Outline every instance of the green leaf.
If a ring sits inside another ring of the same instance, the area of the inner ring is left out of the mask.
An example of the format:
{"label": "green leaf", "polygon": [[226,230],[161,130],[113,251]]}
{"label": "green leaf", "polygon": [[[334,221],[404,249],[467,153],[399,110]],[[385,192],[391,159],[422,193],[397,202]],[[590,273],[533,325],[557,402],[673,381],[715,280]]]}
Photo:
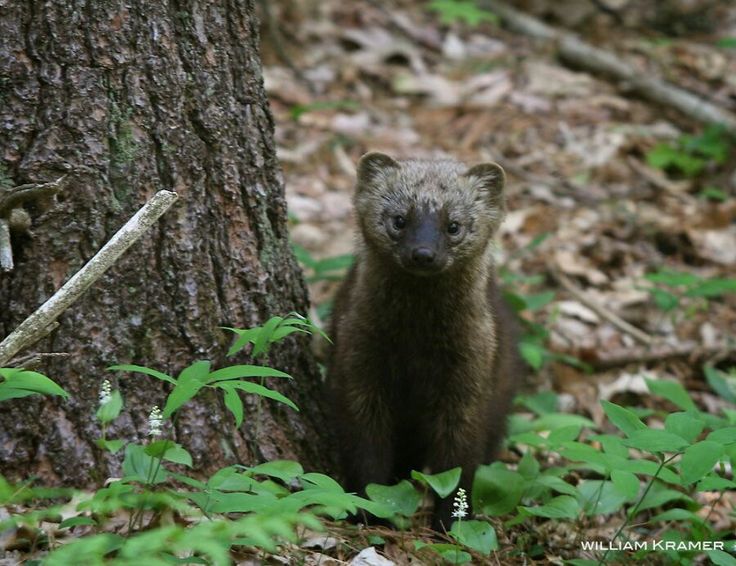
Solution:
{"label": "green leaf", "polygon": [[297,411],[299,411],[298,407],[289,399],[287,397],[280,393],[255,383],[243,381],[237,381],[233,382],[218,382],[213,385],[222,388],[234,388],[239,389],[247,393],[254,394],[274,400],[287,405]]}
{"label": "green leaf", "polygon": [[112,421],[118,417],[123,407],[123,400],[119,390],[114,390],[111,394],[110,399],[99,407],[96,413],[96,416],[101,423],[107,423]]}
{"label": "green leaf", "polygon": [[475,475],[472,492],[473,509],[486,515],[495,516],[503,515],[515,509],[521,499],[525,485],[525,480],[518,472],[507,469],[500,461],[488,466],[480,466]]}
{"label": "green leaf", "polygon": [[191,455],[180,445],[170,440],[158,440],[152,442],[145,447],[145,453],[150,456],[191,467],[192,463]]}
{"label": "green leaf", "polygon": [[614,513],[623,507],[628,498],[617,489],[612,482],[608,481],[594,480],[582,480],[578,486],[578,500],[585,513],[590,516],[599,515],[606,515]]}
{"label": "green leaf", "polygon": [[560,444],[560,454],[571,461],[582,462],[590,466],[599,466],[605,469],[609,469],[609,458],[594,447],[581,442],[571,441]]}
{"label": "green leaf", "polygon": [[266,366],[248,365],[237,365],[220,369],[210,373],[207,379],[207,383],[211,383],[226,380],[237,379],[247,377],[275,377],[292,379],[292,376],[283,372]]}
{"label": "green leaf", "polygon": [[370,499],[390,509],[397,514],[409,517],[415,513],[421,501],[421,494],[406,480],[402,480],[398,485],[389,486],[374,484],[369,484],[366,488],[366,493]]}
{"label": "green leaf", "polygon": [[254,341],[260,331],[260,327],[245,330],[241,329],[226,327],[222,327],[233,332],[238,335],[238,337],[228,351],[227,356],[229,357],[234,355],[241,350],[248,344]]}
{"label": "green leaf", "polygon": [[33,394],[40,394],[60,396],[66,399],[70,396],[66,391],[49,378],[39,373],[20,369],[20,371],[4,372],[3,376],[6,381],[0,382],[0,401],[8,399],[22,397]]}
{"label": "green leaf", "polygon": [[670,380],[664,380],[644,379],[651,393],[665,398],[683,410],[690,410],[697,411],[697,408],[684,387],[679,382]]}
{"label": "green leaf", "polygon": [[717,40],[716,43],[717,47],[726,48],[736,49],[736,37],[725,37]]}
{"label": "green leaf", "polygon": [[332,478],[324,474],[313,472],[307,472],[309,473],[302,474],[300,479],[305,489],[309,489],[309,484],[318,487],[339,492],[344,492],[342,486]]}
{"label": "green leaf", "polygon": [[609,455],[619,456],[625,459],[628,458],[629,450],[623,445],[622,438],[607,434],[591,435],[588,439],[600,442],[605,453]]}
{"label": "green leaf", "polygon": [[665,430],[676,434],[684,439],[689,443],[694,442],[703,430],[704,426],[704,421],[694,417],[690,414],[683,412],[669,414],[665,421]]}
{"label": "green leaf", "polygon": [[721,397],[725,400],[731,403],[736,403],[736,379],[733,378],[709,365],[705,365],[703,368],[706,379],[713,390]]}
{"label": "green leaf", "polygon": [[561,443],[576,440],[579,436],[582,429],[582,425],[570,425],[572,426],[567,426],[557,429],[551,431],[548,437],[548,439],[550,446],[555,446]]}
{"label": "green leaf", "polygon": [[605,400],[601,400],[601,406],[611,422],[625,434],[629,436],[638,430],[646,429],[646,425],[633,413],[629,410],[625,408]]}
{"label": "green leaf", "polygon": [[533,342],[527,341],[521,341],[519,344],[519,350],[522,357],[533,369],[538,370],[542,367],[547,350],[542,346]]}
{"label": "green leaf", "polygon": [[698,481],[711,471],[723,454],[723,445],[709,440],[705,440],[688,447],[683,454],[680,464],[683,484],[689,484]]}
{"label": "green leaf", "polygon": [[281,480],[286,484],[305,473],[302,467],[298,462],[287,460],[273,460],[247,469],[247,473],[251,475],[266,475],[271,477],[275,477]]}
{"label": "green leaf", "polygon": [[736,442],[736,427],[726,427],[710,432],[707,437],[707,440],[718,443],[722,445],[727,445]]}
{"label": "green leaf", "polygon": [[196,361],[181,372],[177,380],[174,388],[168,396],[163,412],[163,418],[169,418],[177,410],[196,395],[205,384],[209,375],[210,361]]}
{"label": "green leaf", "polygon": [[165,481],[167,476],[166,470],[161,466],[158,460],[145,453],[145,447],[135,444],[129,444],[126,446],[124,459],[122,467],[124,476],[129,479],[137,481],[146,484],[156,484]]}
{"label": "green leaf", "polygon": [[454,522],[449,534],[459,543],[480,553],[487,556],[494,550],[498,550],[498,542],[494,528],[486,521],[469,520],[467,521],[458,521]]}
{"label": "green leaf", "polygon": [[663,270],[658,272],[645,275],[644,278],[652,282],[663,284],[671,287],[682,286],[690,286],[698,283],[702,280],[697,276],[690,273],[665,270]]}
{"label": "green leaf", "polygon": [[251,355],[255,358],[259,356],[267,351],[271,342],[271,338],[274,332],[283,320],[283,317],[276,316],[271,318],[265,323],[256,337],[254,344],[253,350]]}
{"label": "green leaf", "polygon": [[634,474],[630,472],[621,470],[613,470],[611,473],[611,479],[616,490],[628,500],[634,499],[638,494],[640,487],[640,483],[638,477]]}
{"label": "green leaf", "polygon": [[557,411],[559,402],[557,394],[552,391],[542,391],[532,395],[522,394],[518,395],[515,400],[515,403],[526,407],[535,413],[540,416],[549,413],[553,413]]}
{"label": "green leaf", "polygon": [[696,489],[697,492],[710,491],[715,491],[732,490],[736,488],[736,482],[713,474],[707,475],[701,480],[699,482]]}
{"label": "green leaf", "polygon": [[125,441],[121,439],[96,439],[95,444],[102,449],[114,454],[118,452],[122,448],[125,443]]}
{"label": "green leaf", "polygon": [[679,298],[673,294],[658,288],[651,288],[649,291],[657,307],[666,312],[671,311],[679,305]]}
{"label": "green leaf", "polygon": [[164,373],[147,367],[136,365],[125,364],[123,365],[114,365],[106,368],[111,371],[124,371],[140,373],[168,382],[172,384],[176,384],[176,380],[172,377]]}
{"label": "green leaf", "polygon": [[525,309],[531,311],[536,311],[542,308],[554,300],[556,294],[555,291],[547,291],[542,293],[529,295],[521,295],[525,303]]}
{"label": "green leaf", "polygon": [[411,477],[428,485],[437,493],[440,498],[445,498],[455,491],[459,483],[462,469],[459,467],[436,474],[431,475],[416,471],[411,471]]}
{"label": "green leaf", "polygon": [[525,480],[532,480],[539,475],[540,467],[539,463],[536,458],[532,455],[531,451],[527,450],[518,465],[517,470]]}
{"label": "green leaf", "polygon": [[534,483],[557,492],[557,493],[577,496],[578,492],[575,487],[565,481],[561,478],[551,474],[549,475],[541,475],[534,479]]}
{"label": "green leaf", "polygon": [[59,529],[72,528],[78,526],[96,526],[98,522],[90,517],[82,516],[78,516],[76,517],[72,517],[62,521],[59,525]]}
{"label": "green leaf", "polygon": [[676,501],[680,501],[689,503],[693,502],[692,498],[679,491],[663,487],[661,483],[655,483],[639,505],[638,511],[641,512],[666,505]]}
{"label": "green leaf", "polygon": [[678,452],[690,444],[678,435],[662,430],[652,429],[636,430],[628,439],[624,440],[624,445],[637,449],[650,452]]}
{"label": "green leaf", "polygon": [[730,554],[722,550],[714,549],[706,551],[707,555],[711,560],[714,565],[719,566],[736,566],[736,559]]}
{"label": "green leaf", "polygon": [[712,298],[721,296],[728,293],[732,293],[736,292],[736,279],[710,279],[699,284],[686,291],[686,296],[693,297],[701,297]]}
{"label": "green leaf", "polygon": [[532,507],[521,507],[530,514],[541,517],[562,519],[560,518],[575,519],[580,511],[578,500],[571,496],[565,495],[561,495],[552,499],[543,505]]}
{"label": "green leaf", "polygon": [[432,0],[428,6],[429,10],[439,13],[441,22],[445,24],[449,24],[462,21],[471,26],[476,26],[485,21],[493,23],[498,23],[498,17],[491,12],[479,9],[473,0]]}
{"label": "green leaf", "polygon": [[243,403],[236,388],[235,388],[223,383],[219,386],[224,392],[224,402],[227,408],[233,415],[235,419],[235,423],[236,429],[240,427],[242,423],[244,414],[243,411]]}

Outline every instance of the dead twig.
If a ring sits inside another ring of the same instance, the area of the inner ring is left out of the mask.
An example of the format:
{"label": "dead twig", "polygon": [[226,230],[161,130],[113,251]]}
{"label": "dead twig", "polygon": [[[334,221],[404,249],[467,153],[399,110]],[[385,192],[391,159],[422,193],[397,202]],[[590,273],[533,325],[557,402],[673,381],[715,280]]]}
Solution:
{"label": "dead twig", "polygon": [[620,330],[631,336],[640,343],[650,346],[654,344],[654,338],[645,332],[627,322],[613,312],[594,300],[575,284],[568,277],[549,264],[548,269],[549,273],[572,295],[580,302],[595,312],[600,316],[615,326]]}
{"label": "dead twig", "polygon": [[0,217],[0,271],[9,272],[13,270],[14,266],[9,226],[8,221]]}
{"label": "dead twig", "polygon": [[705,347],[695,342],[688,341],[680,344],[671,345],[665,344],[642,348],[630,348],[604,353],[597,353],[593,359],[585,357],[585,361],[598,370],[603,370],[615,368],[635,363],[642,364],[659,362],[677,359],[685,359],[691,362],[699,360],[714,363],[736,355],[736,345],[721,344],[716,346]]}
{"label": "dead twig", "polygon": [[177,194],[170,191],[162,190],[157,193],[105,244],[101,250],[52,296],[0,343],[0,366],[4,366],[20,351],[41,339],[48,331],[49,326],[87,290],[93,283],[107,271],[127,249],[143,235],[178,198]]}

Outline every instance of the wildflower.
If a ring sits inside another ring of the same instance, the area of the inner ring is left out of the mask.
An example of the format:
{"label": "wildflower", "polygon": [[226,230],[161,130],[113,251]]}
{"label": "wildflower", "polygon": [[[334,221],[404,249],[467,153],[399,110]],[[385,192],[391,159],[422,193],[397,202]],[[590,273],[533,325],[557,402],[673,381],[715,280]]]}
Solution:
{"label": "wildflower", "polygon": [[112,398],[112,394],[111,383],[107,379],[103,381],[99,394],[99,401],[100,405],[104,405],[109,402]]}
{"label": "wildflower", "polygon": [[459,488],[453,503],[454,509],[452,517],[459,519],[464,519],[467,515],[468,506],[466,494],[464,488]]}
{"label": "wildflower", "polygon": [[151,410],[148,419],[149,432],[147,433],[151,436],[159,436],[162,431],[163,421],[163,417],[161,411],[158,406],[154,406]]}

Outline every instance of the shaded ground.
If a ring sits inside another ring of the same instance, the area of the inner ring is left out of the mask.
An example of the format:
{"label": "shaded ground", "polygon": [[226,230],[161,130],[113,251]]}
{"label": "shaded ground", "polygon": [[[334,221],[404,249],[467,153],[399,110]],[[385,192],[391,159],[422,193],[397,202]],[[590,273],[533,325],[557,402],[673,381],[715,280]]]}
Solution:
{"label": "shaded ground", "polygon": [[[451,156],[470,162],[497,160],[509,173],[509,214],[502,229],[499,261],[517,294],[542,306],[526,309],[522,315],[544,325],[550,334],[531,361],[546,362],[532,376],[530,388],[557,391],[564,409],[603,422],[599,399],[651,403],[638,395],[645,390],[643,376],[679,379],[700,405],[717,412],[723,404],[703,380],[702,363],[711,362],[722,368],[733,366],[736,301],[731,289],[701,292],[691,290],[707,281],[736,275],[736,163],[733,144],[675,112],[631,98],[604,79],[568,69],[556,61],[548,46],[508,32],[490,22],[445,24],[424,3],[400,2],[387,6],[366,0],[352,3],[324,3],[308,8],[292,1],[270,7],[280,38],[264,30],[265,79],[275,117],[279,157],[284,167],[294,242],[315,258],[327,258],[351,252],[353,224],[350,202],[356,159],[370,149],[401,156]],[[736,6],[711,1],[711,11],[667,13],[636,8],[626,1],[602,3],[625,7],[609,14],[586,2],[563,2],[536,13],[561,26],[570,25],[587,40],[618,53],[639,67],[700,94],[732,111],[736,110],[736,52],[726,38],[736,37]],[[320,280],[311,284],[313,302],[325,306],[334,291],[335,282]],[[644,276],[669,271],[688,273],[688,284],[664,274],[655,283]],[[590,365],[592,372],[553,359],[570,355]],[[728,525],[732,497],[723,497],[717,511]],[[634,326],[634,331],[605,319],[610,312]],[[679,157],[667,153],[684,147]],[[702,163],[687,163],[688,155]]]}

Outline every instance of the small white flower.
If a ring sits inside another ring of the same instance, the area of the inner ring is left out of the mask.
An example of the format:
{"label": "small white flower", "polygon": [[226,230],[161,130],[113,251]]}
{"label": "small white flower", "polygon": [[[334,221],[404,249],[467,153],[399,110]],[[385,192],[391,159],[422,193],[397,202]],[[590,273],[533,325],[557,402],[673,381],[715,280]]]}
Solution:
{"label": "small white flower", "polygon": [[466,494],[464,488],[459,488],[453,503],[454,509],[452,516],[453,518],[462,519],[466,517],[467,515],[468,506]]}
{"label": "small white flower", "polygon": [[148,435],[153,436],[159,436],[162,431],[163,421],[163,417],[161,411],[158,406],[154,406],[151,410],[148,418],[148,422],[149,430]]}
{"label": "small white flower", "polygon": [[106,379],[103,382],[99,394],[99,401],[100,405],[104,405],[111,400],[112,390],[110,381]]}

